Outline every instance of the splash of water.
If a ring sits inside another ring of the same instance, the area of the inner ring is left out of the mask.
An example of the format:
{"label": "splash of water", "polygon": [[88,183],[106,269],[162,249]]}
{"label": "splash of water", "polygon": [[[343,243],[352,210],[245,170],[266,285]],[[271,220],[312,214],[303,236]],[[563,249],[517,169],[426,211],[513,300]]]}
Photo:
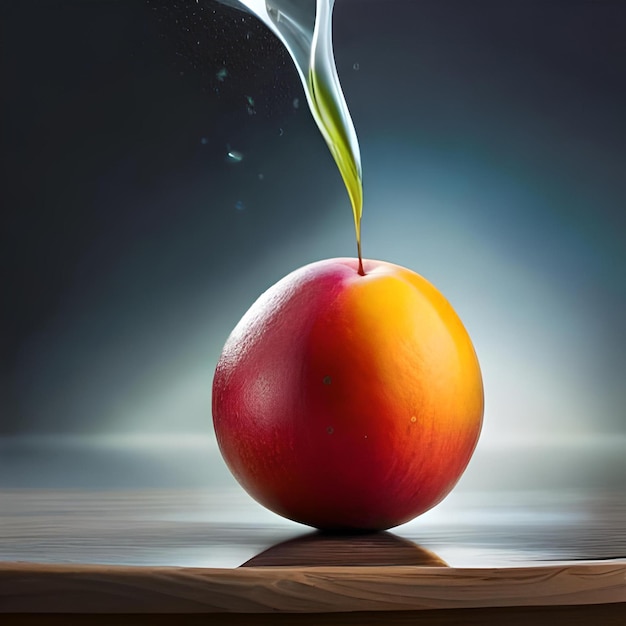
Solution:
{"label": "splash of water", "polygon": [[363,274],[361,247],[361,225],[363,198],[360,151],[353,123],[348,110],[336,70],[332,42],[332,13],[335,0],[219,0],[224,4],[238,8],[245,8],[264,22],[285,46],[293,60],[301,80],[311,113],[328,146],[340,172],[352,204],[359,262],[359,273]]}

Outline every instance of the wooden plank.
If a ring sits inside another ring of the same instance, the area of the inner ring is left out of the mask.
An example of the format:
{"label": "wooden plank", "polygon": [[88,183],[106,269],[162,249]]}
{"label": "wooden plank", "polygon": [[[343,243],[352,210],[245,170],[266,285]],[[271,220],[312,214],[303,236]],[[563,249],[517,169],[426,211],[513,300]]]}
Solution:
{"label": "wooden plank", "polygon": [[268,567],[228,569],[5,563],[0,566],[0,613],[180,613],[328,613],[358,611],[404,611],[496,607],[587,605],[611,603],[626,603],[626,561],[513,568],[460,568],[400,566],[368,567]]}

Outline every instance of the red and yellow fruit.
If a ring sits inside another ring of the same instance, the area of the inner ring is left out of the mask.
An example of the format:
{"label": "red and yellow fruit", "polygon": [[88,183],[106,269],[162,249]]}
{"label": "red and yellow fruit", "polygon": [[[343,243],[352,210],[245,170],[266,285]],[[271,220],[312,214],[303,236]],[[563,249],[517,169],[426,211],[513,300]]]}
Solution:
{"label": "red and yellow fruit", "polygon": [[483,390],[479,365],[469,336],[451,305],[428,281],[406,268],[380,261],[364,261],[365,275],[359,275],[357,259],[330,259],[299,268],[265,292],[247,312],[229,337],[217,366],[213,384],[213,413],[215,430],[222,455],[237,480],[257,501],[282,516],[322,529],[385,529],[404,523],[437,504],[449,493],[467,466],[480,434],[483,411]]}

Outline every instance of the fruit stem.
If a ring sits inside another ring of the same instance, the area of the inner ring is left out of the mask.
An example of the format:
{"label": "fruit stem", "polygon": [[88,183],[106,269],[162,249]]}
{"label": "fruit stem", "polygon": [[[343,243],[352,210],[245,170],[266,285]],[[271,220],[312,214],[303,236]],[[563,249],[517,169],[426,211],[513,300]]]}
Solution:
{"label": "fruit stem", "polygon": [[361,242],[359,237],[357,240],[358,262],[359,260],[358,269],[358,274],[365,277],[365,273],[362,259]]}

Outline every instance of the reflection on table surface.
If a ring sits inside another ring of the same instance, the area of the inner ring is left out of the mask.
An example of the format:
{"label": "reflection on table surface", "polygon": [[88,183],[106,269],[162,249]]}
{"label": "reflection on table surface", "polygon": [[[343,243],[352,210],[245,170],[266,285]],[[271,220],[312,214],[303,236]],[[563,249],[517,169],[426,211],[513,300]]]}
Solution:
{"label": "reflection on table surface", "polygon": [[[278,517],[254,502],[234,481],[215,458],[216,451],[204,448],[178,449],[113,445],[92,447],[80,442],[65,445],[0,441],[0,561],[227,567],[270,565],[373,565],[406,564],[463,567],[517,566],[570,561],[626,558],[626,489],[619,478],[624,466],[624,450],[613,450],[611,480],[565,481],[551,485],[552,474],[533,483],[532,475],[525,485],[512,480],[510,490],[472,474],[443,503],[411,522],[383,534],[332,537]],[[489,464],[503,464],[503,456],[482,455],[483,474],[489,474]],[[560,463],[557,454],[551,450],[549,463]],[[540,456],[534,462],[536,472],[542,472]]]}
{"label": "reflection on table surface", "polygon": [[318,530],[274,545],[245,562],[241,567],[309,567],[342,566],[356,567],[371,566],[398,566],[449,567],[446,563],[434,553],[409,540],[388,532],[329,534]]}

